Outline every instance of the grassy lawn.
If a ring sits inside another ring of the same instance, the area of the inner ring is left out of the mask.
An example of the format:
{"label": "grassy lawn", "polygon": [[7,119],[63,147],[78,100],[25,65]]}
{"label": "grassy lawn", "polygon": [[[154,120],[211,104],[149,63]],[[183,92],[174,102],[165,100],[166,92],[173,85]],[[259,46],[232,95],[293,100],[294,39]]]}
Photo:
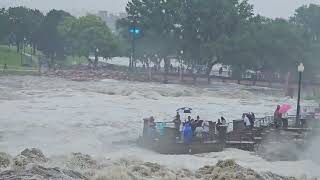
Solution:
{"label": "grassy lawn", "polygon": [[[14,73],[18,71],[26,71],[37,70],[38,68],[38,57],[42,56],[42,53],[39,51],[37,51],[37,55],[31,58],[30,54],[32,54],[32,50],[30,47],[26,47],[25,50],[25,54],[22,55],[22,65],[21,62],[21,53],[17,53],[16,48],[15,46],[7,47],[9,46],[4,45],[0,45],[0,71],[2,71],[5,64],[7,64],[8,69],[6,70]],[[87,62],[87,58],[83,57],[73,56],[69,56],[64,60],[56,60],[56,63],[61,65],[65,67],[77,65],[82,64],[86,64]]]}
{"label": "grassy lawn", "polygon": [[[9,47],[4,45],[0,45],[0,74],[14,74],[19,75],[30,74],[34,74],[38,72],[37,70],[37,66],[38,58],[35,56],[33,56],[31,61],[31,57],[23,54],[23,64],[29,64],[29,66],[28,67],[24,66],[21,65],[21,53],[17,53],[16,48],[15,46],[9,48]],[[25,53],[27,54],[31,54],[31,48],[27,47],[26,46]],[[5,64],[7,64],[7,69],[5,73],[3,73],[3,69]]]}
{"label": "grassy lawn", "polygon": [[8,46],[0,46],[0,63],[2,67],[5,64],[9,65],[7,66],[12,66],[21,67],[21,54],[18,54],[16,51],[15,47],[13,47],[9,48]]}

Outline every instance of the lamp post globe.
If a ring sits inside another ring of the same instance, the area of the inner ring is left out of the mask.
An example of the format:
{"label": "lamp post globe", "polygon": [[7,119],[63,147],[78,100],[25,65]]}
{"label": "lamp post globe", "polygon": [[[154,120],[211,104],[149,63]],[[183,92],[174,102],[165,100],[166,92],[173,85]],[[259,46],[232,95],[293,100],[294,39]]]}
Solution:
{"label": "lamp post globe", "polygon": [[304,63],[300,63],[298,66],[299,79],[298,84],[298,97],[297,102],[296,117],[296,127],[299,127],[300,123],[300,112],[301,108],[300,107],[301,91],[302,74],[304,72],[305,68],[303,64]]}
{"label": "lamp post globe", "polygon": [[298,71],[299,73],[302,72],[300,73],[304,72],[304,70],[305,68],[303,63],[300,63],[298,67]]}

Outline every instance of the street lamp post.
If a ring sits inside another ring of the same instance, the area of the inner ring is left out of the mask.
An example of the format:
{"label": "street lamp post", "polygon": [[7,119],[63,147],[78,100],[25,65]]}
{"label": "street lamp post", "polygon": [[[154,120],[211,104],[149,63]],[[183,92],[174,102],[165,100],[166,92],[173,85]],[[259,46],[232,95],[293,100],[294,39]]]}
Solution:
{"label": "street lamp post", "polygon": [[300,118],[300,105],[301,89],[302,74],[304,71],[304,67],[303,63],[300,63],[298,67],[299,78],[298,87],[299,85],[298,90],[298,94],[297,105],[296,120],[296,127],[298,127],[300,123],[299,124]]}
{"label": "street lamp post", "polygon": [[99,59],[99,50],[100,49],[96,48],[95,53],[95,64],[94,65],[96,69],[97,67],[97,66]]}
{"label": "street lamp post", "polygon": [[179,61],[180,65],[180,69],[179,74],[181,83],[183,80],[183,67],[182,69],[183,65],[183,54],[184,56],[183,44],[182,46],[184,38],[183,33],[183,28],[182,30],[181,28],[179,37],[181,49],[180,52],[180,57]]}

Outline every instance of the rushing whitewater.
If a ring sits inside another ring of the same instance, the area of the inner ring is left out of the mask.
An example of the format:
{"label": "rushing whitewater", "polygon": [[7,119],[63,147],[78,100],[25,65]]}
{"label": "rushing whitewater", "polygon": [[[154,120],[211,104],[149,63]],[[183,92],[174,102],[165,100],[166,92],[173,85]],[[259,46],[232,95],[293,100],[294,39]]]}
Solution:
{"label": "rushing whitewater", "polygon": [[[214,165],[220,160],[233,159],[241,165],[259,171],[270,171],[281,175],[298,177],[302,175],[313,176],[320,176],[320,166],[310,160],[302,160],[294,162],[267,162],[253,153],[230,149],[225,150],[224,152],[194,155],[161,155],[139,148],[132,142],[141,134],[142,118],[153,115],[158,121],[171,121],[177,108],[190,105],[194,110],[194,116],[198,115],[204,120],[215,120],[222,116],[229,120],[240,118],[243,112],[255,112],[257,116],[264,116],[273,112],[276,104],[289,103],[293,105],[295,101],[282,97],[279,91],[266,88],[252,88],[231,84],[224,84],[218,83],[203,87],[196,87],[176,85],[166,85],[154,83],[142,83],[108,80],[92,82],[77,82],[54,78],[23,76],[25,77],[10,76],[0,77],[0,152],[5,152],[15,156],[24,149],[34,147],[40,149],[54,161],[51,162],[53,166],[63,166],[61,162],[73,153],[78,152],[91,155],[98,161],[105,161],[116,162],[123,158],[129,161],[137,161],[157,163],[170,169],[188,169],[188,171],[194,171],[206,165]],[[303,105],[307,105],[312,102],[302,101]]]}

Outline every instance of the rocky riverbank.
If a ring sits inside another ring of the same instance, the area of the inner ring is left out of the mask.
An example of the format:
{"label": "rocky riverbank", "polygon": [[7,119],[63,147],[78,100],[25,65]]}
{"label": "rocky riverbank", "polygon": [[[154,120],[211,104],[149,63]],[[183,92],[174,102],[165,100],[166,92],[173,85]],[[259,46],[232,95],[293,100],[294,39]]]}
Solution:
{"label": "rocky riverbank", "polygon": [[[51,77],[57,77],[64,78],[69,80],[78,81],[94,81],[104,79],[126,80],[129,81],[138,81],[142,82],[149,81],[148,78],[145,73],[131,73],[125,70],[117,70],[113,68],[103,68],[95,70],[91,70],[87,68],[83,67],[79,67],[81,68],[63,70],[49,71],[42,74]],[[154,81],[161,81],[161,79],[155,77],[151,80]]]}
{"label": "rocky riverbank", "polygon": [[70,156],[63,158],[62,162],[59,162],[60,167],[53,166],[58,159],[48,158],[38,149],[33,148],[31,149],[26,149],[16,156],[12,158],[11,156],[5,153],[0,153],[0,166],[1,170],[0,175],[0,179],[12,180],[21,179],[33,179],[40,180],[44,179],[59,180],[64,179],[91,180],[145,180],[149,179],[160,180],[177,180],[192,180],[196,179],[201,180],[215,179],[222,180],[222,179],[229,180],[235,179],[242,180],[294,180],[297,178],[291,177],[284,177],[268,172],[260,173],[253,170],[242,167],[232,160],[219,161],[215,166],[205,166],[199,169],[194,172],[186,169],[177,169],[173,170],[161,165],[153,163],[138,161],[121,159],[117,161],[106,161],[98,162],[88,155],[86,155],[79,153],[74,153]]}

